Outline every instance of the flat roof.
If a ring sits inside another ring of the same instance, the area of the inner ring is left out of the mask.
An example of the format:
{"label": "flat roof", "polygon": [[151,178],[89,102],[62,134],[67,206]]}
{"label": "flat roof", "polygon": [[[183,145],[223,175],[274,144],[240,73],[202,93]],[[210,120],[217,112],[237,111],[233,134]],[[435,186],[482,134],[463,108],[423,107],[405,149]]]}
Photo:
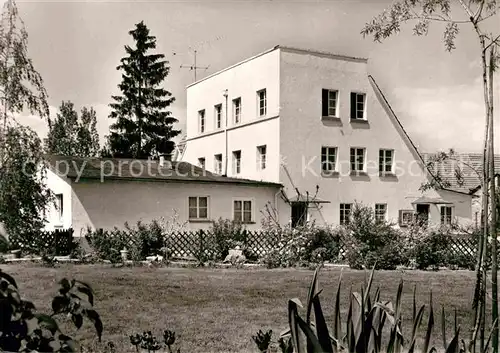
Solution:
{"label": "flat roof", "polygon": [[289,52],[304,54],[309,54],[319,56],[329,57],[334,59],[350,61],[361,62],[367,63],[368,59],[332,53],[331,52],[321,51],[310,49],[299,48],[281,45],[277,45],[272,48],[250,57],[231,66],[227,67],[209,75],[186,86],[187,89],[197,84],[238,66],[279,49]]}

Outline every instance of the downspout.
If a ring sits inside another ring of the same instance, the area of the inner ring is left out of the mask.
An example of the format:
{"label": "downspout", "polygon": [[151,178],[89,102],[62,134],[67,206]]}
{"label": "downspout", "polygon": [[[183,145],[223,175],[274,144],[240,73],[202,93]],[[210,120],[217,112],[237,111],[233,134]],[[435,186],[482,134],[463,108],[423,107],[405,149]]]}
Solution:
{"label": "downspout", "polygon": [[281,186],[279,191],[275,193],[274,200],[274,206],[277,212],[277,220],[279,224],[279,216],[280,212],[278,206],[278,194],[282,194],[283,192],[283,186],[282,188]]}
{"label": "downspout", "polygon": [[223,176],[227,177],[228,169],[228,130],[227,132],[228,124],[228,91],[226,88],[223,92],[223,96],[225,97],[225,170]]}

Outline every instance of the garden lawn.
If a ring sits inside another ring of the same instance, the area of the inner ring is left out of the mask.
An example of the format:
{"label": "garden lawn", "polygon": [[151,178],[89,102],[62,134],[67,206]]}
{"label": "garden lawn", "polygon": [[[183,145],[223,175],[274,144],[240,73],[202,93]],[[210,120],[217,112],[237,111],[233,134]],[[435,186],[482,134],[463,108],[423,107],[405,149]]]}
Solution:
{"label": "garden lawn", "polygon": [[[181,353],[205,352],[258,352],[251,338],[255,331],[273,329],[275,340],[280,332],[287,327],[287,300],[296,296],[305,304],[308,288],[313,272],[308,270],[284,269],[273,270],[261,269],[200,269],[178,268],[113,268],[102,265],[62,265],[56,268],[37,267],[21,265],[0,265],[1,270],[14,276],[18,283],[23,298],[33,301],[38,310],[49,313],[51,300],[58,288],[57,282],[64,277],[73,278],[87,282],[93,286],[96,295],[95,306],[104,324],[103,344],[111,340],[119,352],[134,351],[128,339],[129,335],[149,330],[160,335],[165,329],[175,330]],[[452,311],[456,309],[462,332],[468,334],[472,318],[471,305],[475,273],[467,271],[446,271],[434,272],[412,271],[380,271],[375,274],[373,291],[380,285],[381,299],[394,301],[400,279],[404,280],[402,306],[404,332],[408,333],[411,329],[413,287],[417,285],[417,305],[428,304],[430,290],[432,289],[436,327],[433,340],[437,347],[441,349],[441,304],[446,308],[449,316],[447,320],[450,331],[453,323]],[[322,290],[321,299],[327,320],[332,328],[335,295],[340,273],[340,268],[325,268],[320,272],[319,281]],[[370,273],[344,269],[342,276],[342,321],[347,315],[349,289],[358,290]],[[95,333],[90,323],[86,322],[78,334],[73,327],[63,323],[65,332],[80,340],[85,345],[94,345]],[[421,328],[421,338],[427,323],[427,310]],[[64,316],[61,322],[69,322]]]}

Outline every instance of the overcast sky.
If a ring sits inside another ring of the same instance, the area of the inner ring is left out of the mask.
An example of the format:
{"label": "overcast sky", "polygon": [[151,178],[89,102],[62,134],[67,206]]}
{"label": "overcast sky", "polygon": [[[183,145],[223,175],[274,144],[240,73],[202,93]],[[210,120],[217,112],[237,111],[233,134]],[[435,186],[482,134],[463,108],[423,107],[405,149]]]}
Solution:
{"label": "overcast sky", "polygon": [[[428,152],[443,149],[454,148],[460,151],[480,151],[483,135],[484,113],[478,43],[469,27],[464,27],[457,39],[457,49],[451,54],[444,50],[441,24],[432,26],[428,37],[413,37],[410,26],[404,27],[400,34],[381,44],[362,38],[360,31],[364,24],[390,4],[390,0],[263,1],[185,1],[18,1],[18,7],[29,34],[29,54],[45,82],[53,115],[63,100],[72,100],[79,110],[82,106],[93,106],[98,114],[98,127],[101,135],[107,134],[110,121],[107,117],[112,94],[117,94],[121,74],[115,69],[124,53],[124,44],[132,44],[128,32],[142,19],[157,38],[158,52],[165,54],[171,65],[171,72],[164,85],[177,98],[171,110],[179,120],[179,128],[185,128],[185,86],[193,82],[193,73],[179,66],[192,64],[194,48],[198,51],[198,66],[209,66],[209,70],[198,72],[200,78],[279,44],[369,58],[368,71],[377,81],[408,132],[421,151]],[[46,123],[38,118],[27,116],[24,121],[37,130],[43,138],[46,134]],[[500,99],[496,98],[496,120],[499,125]],[[500,34],[500,21],[497,17],[492,22]],[[456,15],[463,17],[459,7]]]}

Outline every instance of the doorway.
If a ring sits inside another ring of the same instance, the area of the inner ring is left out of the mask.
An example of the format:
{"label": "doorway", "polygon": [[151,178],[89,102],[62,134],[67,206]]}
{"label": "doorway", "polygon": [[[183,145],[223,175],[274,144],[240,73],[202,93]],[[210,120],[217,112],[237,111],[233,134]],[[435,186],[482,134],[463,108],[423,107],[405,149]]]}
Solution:
{"label": "doorway", "polygon": [[291,214],[292,228],[298,227],[299,226],[303,226],[307,220],[308,207],[306,202],[292,202],[291,209]]}
{"label": "doorway", "polygon": [[430,209],[430,205],[428,204],[417,204],[416,206],[416,210],[417,224],[424,227],[428,225]]}

